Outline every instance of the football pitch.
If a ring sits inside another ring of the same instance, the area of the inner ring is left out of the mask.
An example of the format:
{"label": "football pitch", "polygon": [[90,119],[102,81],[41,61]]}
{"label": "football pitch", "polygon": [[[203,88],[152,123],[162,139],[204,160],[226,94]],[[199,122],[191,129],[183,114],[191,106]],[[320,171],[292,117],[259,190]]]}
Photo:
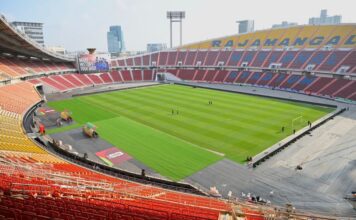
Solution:
{"label": "football pitch", "polygon": [[[100,137],[121,149],[136,159],[162,175],[176,181],[184,178],[224,158],[240,163],[244,162],[247,156],[253,156],[293,133],[292,130],[305,127],[308,120],[313,122],[328,113],[335,109],[330,108],[254,96],[175,85],[158,85],[160,86],[147,87],[83,96],[48,103],[49,106],[59,111],[66,109],[72,112],[75,123],[66,127],[52,129],[48,133],[56,133],[80,127],[87,122],[95,124]],[[286,127],[285,132],[281,131],[282,126]]]}

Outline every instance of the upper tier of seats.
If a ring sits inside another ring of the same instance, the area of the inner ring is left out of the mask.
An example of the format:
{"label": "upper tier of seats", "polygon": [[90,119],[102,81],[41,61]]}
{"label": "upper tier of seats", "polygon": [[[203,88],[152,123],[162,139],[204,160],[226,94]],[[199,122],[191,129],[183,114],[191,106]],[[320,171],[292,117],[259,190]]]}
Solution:
{"label": "upper tier of seats", "polygon": [[188,49],[221,49],[230,48],[246,50],[251,48],[260,50],[261,49],[282,49],[287,47],[299,49],[308,48],[319,48],[328,45],[334,48],[356,48],[356,24],[340,24],[338,25],[307,25],[275,29],[269,29],[243,34],[236,35],[214,39],[203,41],[182,46],[181,48]]}
{"label": "upper tier of seats", "polygon": [[337,25],[310,26],[308,25],[277,29],[268,29],[245,34],[236,35],[189,44],[181,47],[169,50],[140,55],[133,57],[116,59],[111,62],[113,68],[117,67],[150,66],[164,67],[169,66],[215,66],[271,68],[275,67],[294,70],[302,70],[339,73],[356,73],[356,24],[341,24]]}
{"label": "upper tier of seats", "polygon": [[56,90],[61,91],[66,91],[72,89],[91,86],[96,85],[116,83],[120,83],[136,81],[150,81],[154,80],[154,71],[150,70],[125,70],[121,71],[112,71],[108,73],[94,74],[74,74],[56,75],[48,76],[30,80],[28,81],[34,84],[39,84],[41,83],[51,87]]}
{"label": "upper tier of seats", "polygon": [[30,59],[25,59],[9,57],[0,57],[0,80],[2,80],[29,75],[34,75],[42,73],[61,72],[68,71],[72,71],[76,68],[70,63],[62,63],[47,61],[36,60]]}
{"label": "upper tier of seats", "polygon": [[157,66],[161,67],[172,66],[220,66],[239,67],[244,66],[266,68],[271,68],[278,65],[280,68],[291,69],[315,71],[346,73],[356,73],[356,50],[310,50],[304,49],[302,50],[265,50],[257,51],[217,50],[177,50],[157,52],[142,56],[139,56],[134,59],[130,58],[115,60],[112,61],[112,67]]}

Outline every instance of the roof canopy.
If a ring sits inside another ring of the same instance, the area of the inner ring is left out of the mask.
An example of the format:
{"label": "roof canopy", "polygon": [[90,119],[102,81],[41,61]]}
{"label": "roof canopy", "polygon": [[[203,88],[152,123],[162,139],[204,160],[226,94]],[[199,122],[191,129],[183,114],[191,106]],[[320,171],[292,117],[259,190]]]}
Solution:
{"label": "roof canopy", "polygon": [[0,15],[0,52],[10,54],[16,56],[35,57],[35,58],[60,62],[73,62],[75,59],[67,56],[52,52],[46,49],[41,45],[38,44],[23,33],[19,31],[8,22],[4,16]]}

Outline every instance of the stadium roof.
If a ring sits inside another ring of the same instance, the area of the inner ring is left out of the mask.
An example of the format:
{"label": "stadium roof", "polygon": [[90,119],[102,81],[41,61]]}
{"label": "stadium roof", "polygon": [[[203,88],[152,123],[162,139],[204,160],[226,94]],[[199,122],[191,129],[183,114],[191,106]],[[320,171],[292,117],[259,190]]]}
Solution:
{"label": "stadium roof", "polygon": [[3,15],[0,15],[0,52],[5,53],[11,54],[15,56],[21,55],[27,57],[35,57],[39,59],[49,59],[47,60],[66,62],[70,61],[70,62],[74,61],[74,58],[56,53],[50,51],[45,48],[41,45],[38,44],[23,33],[19,31],[13,26],[9,23]]}

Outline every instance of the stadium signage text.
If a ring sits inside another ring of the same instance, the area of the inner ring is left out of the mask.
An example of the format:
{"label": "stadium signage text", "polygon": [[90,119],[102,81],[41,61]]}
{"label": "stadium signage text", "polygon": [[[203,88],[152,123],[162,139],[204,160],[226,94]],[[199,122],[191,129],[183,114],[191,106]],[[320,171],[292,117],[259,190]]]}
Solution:
{"label": "stadium signage text", "polygon": [[116,153],[112,153],[107,156],[109,159],[113,159],[117,157],[119,157],[125,154],[121,152],[114,152]]}
{"label": "stadium signage text", "polygon": [[[312,38],[304,37],[298,37],[294,39],[289,38],[285,38],[280,41],[276,38],[271,39],[267,39],[263,41],[260,39],[256,39],[251,42],[249,38],[241,42],[237,42],[237,40],[229,40],[225,43],[223,43],[223,40],[213,40],[210,45],[213,47],[244,47],[248,45],[252,47],[267,46],[316,46],[324,44],[327,45],[337,45],[342,42],[341,37],[337,35],[327,40],[324,36],[317,36]],[[356,35],[350,35],[343,44],[346,45],[356,45]]]}

